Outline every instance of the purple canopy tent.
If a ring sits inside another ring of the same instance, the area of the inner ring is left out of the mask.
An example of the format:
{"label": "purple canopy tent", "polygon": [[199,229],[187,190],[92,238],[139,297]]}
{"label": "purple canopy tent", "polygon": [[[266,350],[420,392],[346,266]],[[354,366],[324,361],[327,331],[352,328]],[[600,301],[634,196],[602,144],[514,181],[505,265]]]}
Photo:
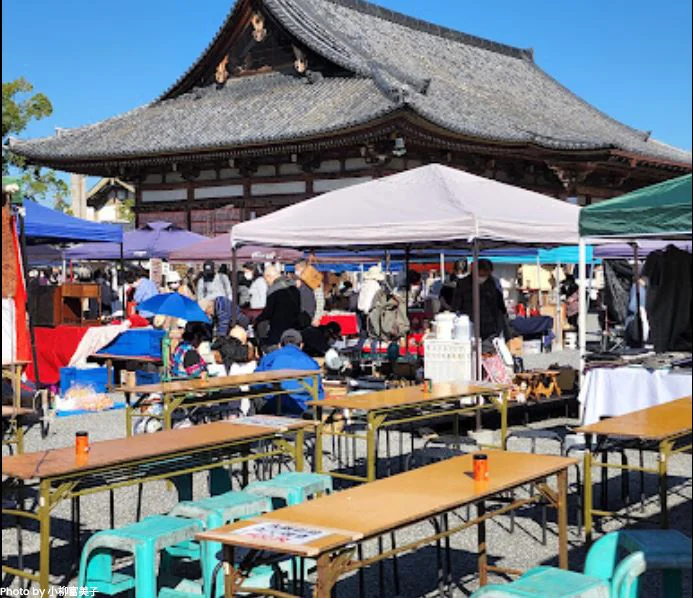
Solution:
{"label": "purple canopy tent", "polygon": [[[622,243],[605,243],[605,244],[594,247],[594,257],[604,259],[633,259],[633,248],[632,244]],[[691,241],[675,241],[643,240],[636,241],[638,248],[638,254],[641,258],[645,258],[652,252],[665,249],[669,245],[674,245],[682,250],[692,252],[692,245]]]}
{"label": "purple canopy tent", "polygon": [[[129,260],[144,260],[152,258],[168,258],[170,253],[208,239],[207,237],[182,229],[169,222],[156,221],[147,224],[134,231],[126,232],[123,236],[123,258]],[[65,258],[69,260],[88,260],[95,261],[121,259],[121,248],[119,244],[113,243],[87,243],[65,251]]]}
{"label": "purple canopy tent", "polygon": [[[230,232],[187,247],[183,250],[172,251],[168,256],[170,261],[191,262],[199,262],[207,260],[224,261],[230,261],[231,255],[231,248]],[[242,262],[252,262],[256,263],[271,262],[294,262],[302,259],[303,255],[300,251],[286,248],[277,248],[253,245],[241,247],[237,253],[237,258]]]}

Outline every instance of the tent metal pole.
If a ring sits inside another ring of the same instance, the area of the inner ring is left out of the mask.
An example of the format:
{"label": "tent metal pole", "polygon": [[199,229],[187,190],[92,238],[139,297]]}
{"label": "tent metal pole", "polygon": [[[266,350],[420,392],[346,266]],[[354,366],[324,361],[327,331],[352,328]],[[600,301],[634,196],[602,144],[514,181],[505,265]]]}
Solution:
{"label": "tent metal pole", "polygon": [[481,357],[482,353],[481,324],[481,312],[479,281],[478,262],[479,258],[480,248],[478,239],[474,239],[473,244],[473,253],[472,284],[473,289],[472,298],[472,307],[474,331],[475,343],[475,377],[477,381],[481,380],[482,374],[482,368]]}
{"label": "tent metal pole", "polygon": [[[126,302],[125,280],[124,259],[124,244],[121,239],[120,248],[120,256],[119,265],[120,271],[121,293],[121,300],[122,304],[123,318],[127,317]],[[116,283],[117,287],[119,282],[117,276]]]}
{"label": "tent metal pole", "polygon": [[409,279],[410,253],[410,248],[408,245],[405,250],[405,290],[406,312],[406,316],[409,321],[409,300],[410,296],[409,283]]}
{"label": "tent metal pole", "polygon": [[561,283],[561,274],[562,266],[559,260],[556,265],[556,330],[558,347],[562,350],[563,346],[562,312],[561,295],[560,291]]}
{"label": "tent metal pole", "polygon": [[538,295],[538,299],[537,304],[540,308],[543,304],[543,297],[541,279],[541,273],[542,273],[540,257],[537,252],[536,262],[536,266]]}
{"label": "tent metal pole", "polygon": [[24,207],[22,206],[17,212],[19,220],[20,230],[20,244],[22,267],[26,290],[26,301],[25,305],[29,328],[31,347],[31,354],[34,367],[35,384],[37,390],[41,390],[41,385],[39,367],[37,356],[34,319],[29,308],[28,271],[29,271],[27,246],[25,228]]}
{"label": "tent metal pole", "polygon": [[579,245],[579,265],[578,274],[579,296],[579,308],[578,329],[580,360],[580,369],[579,373],[581,388],[584,380],[584,375],[586,352],[587,300],[586,259],[586,244],[584,240],[580,238]]}
{"label": "tent metal pole", "polygon": [[237,325],[238,320],[238,309],[241,309],[238,305],[238,274],[237,253],[237,249],[234,245],[231,250],[232,258],[231,263],[232,261],[232,299],[232,327]]}
{"label": "tent metal pole", "polygon": [[440,271],[441,283],[444,284],[445,282],[445,253],[441,251],[440,256]]}
{"label": "tent metal pole", "polygon": [[636,318],[635,316],[637,346],[642,347],[645,343],[646,339],[644,337],[644,328],[641,313],[640,280],[639,253],[639,247],[637,242],[632,242],[633,256],[634,261],[633,266],[633,284],[635,288],[636,308]]}

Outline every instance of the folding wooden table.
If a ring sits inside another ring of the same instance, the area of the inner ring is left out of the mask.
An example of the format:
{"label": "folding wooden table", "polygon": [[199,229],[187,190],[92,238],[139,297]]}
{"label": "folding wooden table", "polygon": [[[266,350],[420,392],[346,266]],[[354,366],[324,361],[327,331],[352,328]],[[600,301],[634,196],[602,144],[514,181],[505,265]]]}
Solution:
{"label": "folding wooden table", "polygon": [[[661,508],[660,523],[661,528],[669,528],[667,503],[668,487],[668,462],[671,456],[692,449],[690,440],[693,414],[691,396],[624,415],[603,420],[597,423],[579,428],[575,432],[585,434],[586,448],[584,455],[584,504],[585,530],[588,541],[591,540],[594,516],[608,517],[617,513],[611,511],[594,509],[593,502],[592,473],[593,466],[605,470],[609,468],[650,473],[659,475],[659,495]],[[658,468],[654,469],[625,465],[610,464],[604,461],[596,463],[594,456],[599,450],[601,443],[608,438],[632,441],[647,444],[655,443],[658,447]],[[596,437],[596,445],[592,444],[593,437]]]}
{"label": "folding wooden table", "polygon": [[[485,482],[475,482],[472,475],[473,461],[472,454],[458,457],[269,513],[260,517],[200,533],[198,539],[223,543],[224,549],[226,597],[255,592],[261,595],[287,595],[273,591],[240,587],[254,566],[275,561],[280,554],[317,559],[317,578],[314,597],[328,598],[340,577],[386,559],[442,540],[473,526],[478,528],[478,564],[481,584],[486,585],[489,572],[520,574],[516,571],[488,565],[485,521],[545,497],[558,510],[559,563],[562,568],[568,567],[567,522],[568,469],[577,462],[568,458],[491,450],[488,454],[490,478]],[[378,538],[409,526],[435,518],[442,518],[465,505],[476,505],[477,513],[473,519],[453,526],[443,525],[432,535],[366,559],[354,558],[361,542]],[[531,484],[535,484],[536,494],[493,509],[486,510],[486,501],[503,493]],[[273,524],[289,531],[278,538],[253,532],[257,524]],[[239,565],[235,564],[234,547],[251,549]],[[558,489],[551,488],[545,480],[556,476]],[[305,541],[295,537],[304,533],[310,537]]]}
{"label": "folding wooden table", "polygon": [[[431,391],[425,391],[423,386],[413,386],[358,395],[345,395],[308,403],[314,410],[316,427],[315,468],[318,473],[327,473],[333,477],[359,482],[371,482],[376,479],[376,450],[378,431],[387,427],[448,417],[453,418],[454,434],[459,435],[459,415],[497,408],[501,416],[501,445],[495,448],[506,449],[508,401],[510,387],[496,384],[468,384],[442,383],[433,385]],[[367,441],[366,477],[339,472],[324,472],[322,460],[324,436],[338,436]],[[345,410],[365,414],[367,426],[365,435],[352,433],[333,429],[331,418]],[[461,400],[470,398],[475,399],[475,403],[466,405]],[[325,410],[330,412],[327,418],[322,418]]]}
{"label": "folding wooden table", "polygon": [[[22,569],[21,552],[18,567],[2,566],[3,572],[39,583],[41,589],[47,590],[49,583],[50,526],[51,512],[61,501],[152,481],[238,464],[243,466],[244,484],[247,484],[247,466],[250,461],[281,455],[289,455],[295,460],[297,472],[303,469],[304,428],[313,424],[302,420],[289,421],[285,418],[276,418],[277,425],[255,425],[256,419],[219,422],[121,439],[93,442],[87,456],[77,456],[74,447],[46,450],[2,458],[2,473],[15,484],[10,490],[18,495],[18,508],[2,508],[2,515],[38,521],[40,537],[40,566],[38,574],[30,573]],[[38,480],[38,509],[34,512],[24,510],[23,486],[27,481]],[[251,445],[261,441],[272,441],[272,448],[263,452],[251,452]],[[263,417],[263,423],[271,422],[272,417]]]}
{"label": "folding wooden table", "polygon": [[[163,405],[163,413],[159,416],[147,416],[161,419],[165,431],[172,428],[172,413],[177,409],[206,405],[222,404],[249,399],[290,394],[297,391],[281,389],[281,382],[298,381],[301,386],[314,400],[318,400],[321,371],[291,370],[277,370],[258,373],[200,379],[181,380],[156,384],[135,386],[122,386],[118,390],[126,395],[126,436],[132,435],[132,419],[134,410],[140,406],[145,395],[156,394],[162,395]],[[224,396],[213,396],[222,392],[232,390],[238,391],[232,394]],[[140,395],[140,399],[133,402],[131,398],[133,394]],[[251,388],[246,392],[241,389],[246,386]],[[279,415],[281,402],[277,401]]]}

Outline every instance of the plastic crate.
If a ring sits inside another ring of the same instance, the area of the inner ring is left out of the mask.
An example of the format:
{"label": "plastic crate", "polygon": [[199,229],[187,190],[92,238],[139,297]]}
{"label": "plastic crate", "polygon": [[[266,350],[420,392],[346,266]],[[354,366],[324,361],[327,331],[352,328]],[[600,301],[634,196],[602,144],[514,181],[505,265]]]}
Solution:
{"label": "plastic crate", "polygon": [[424,377],[435,383],[450,382],[468,382],[473,380],[473,357],[472,342],[464,340],[448,340],[426,339],[424,343]]}
{"label": "plastic crate", "polygon": [[128,330],[119,335],[116,339],[97,353],[108,354],[123,356],[144,356],[157,358],[161,358],[162,352],[162,341],[165,335],[165,331],[154,329],[138,329],[134,330]]}
{"label": "plastic crate", "polygon": [[141,370],[136,370],[136,383],[138,386],[143,385],[156,384],[161,381],[161,375],[157,372],[153,372]]}
{"label": "plastic crate", "polygon": [[107,393],[108,371],[107,367],[101,367],[82,369],[71,367],[64,367],[60,369],[60,389],[61,395],[65,395],[72,387],[78,385],[92,387],[96,393]]}

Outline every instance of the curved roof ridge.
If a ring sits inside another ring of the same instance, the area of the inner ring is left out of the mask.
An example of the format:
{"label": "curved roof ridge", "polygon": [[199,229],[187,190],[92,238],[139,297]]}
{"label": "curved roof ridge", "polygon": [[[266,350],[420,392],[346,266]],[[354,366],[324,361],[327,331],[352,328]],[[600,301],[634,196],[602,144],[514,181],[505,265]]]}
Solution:
{"label": "curved roof ridge", "polygon": [[532,61],[532,65],[539,74],[548,80],[581,104],[597,115],[606,119],[612,123],[619,126],[633,134],[637,135],[641,137],[641,141],[646,142],[650,139],[650,133],[645,131],[640,130],[623,123],[605,112],[599,109],[577,94],[568,88],[559,81]]}
{"label": "curved roof ridge", "polygon": [[533,50],[520,48],[504,44],[469,34],[464,33],[454,29],[442,26],[386,8],[366,0],[325,0],[325,1],[372,16],[378,17],[409,28],[441,37],[520,59],[527,59],[533,62]]}

